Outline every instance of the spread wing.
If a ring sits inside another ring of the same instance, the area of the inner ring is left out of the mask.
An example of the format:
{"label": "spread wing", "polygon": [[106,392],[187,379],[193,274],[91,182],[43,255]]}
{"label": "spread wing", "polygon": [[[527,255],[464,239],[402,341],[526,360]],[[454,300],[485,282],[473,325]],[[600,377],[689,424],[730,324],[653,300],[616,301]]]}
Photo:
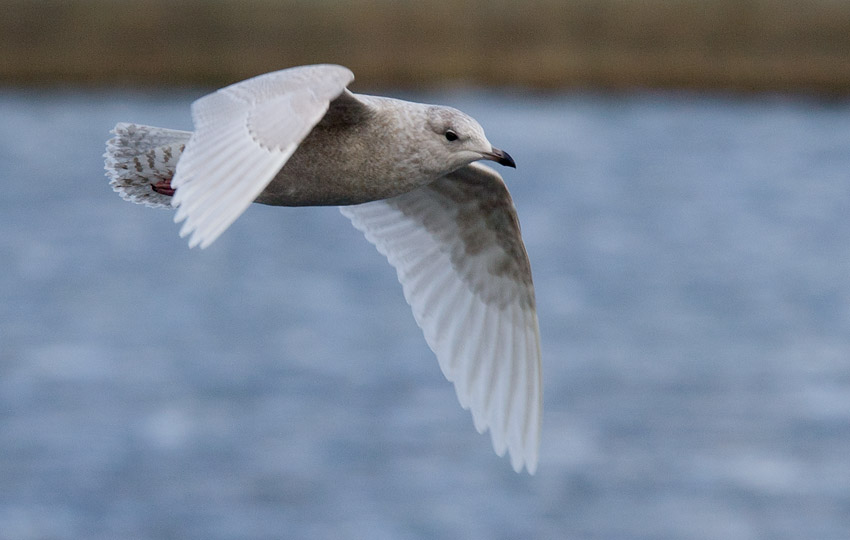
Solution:
{"label": "spread wing", "polygon": [[261,75],[221,89],[194,102],[192,112],[195,129],[179,161],[171,185],[177,190],[171,204],[179,207],[174,222],[185,221],[180,233],[182,237],[191,234],[190,246],[208,247],[253,202],[283,166],[300,143],[325,114],[331,101],[342,93],[353,78],[353,74],[344,67],[332,65],[317,65],[293,68]]}
{"label": "spread wing", "polygon": [[474,163],[419,189],[397,197],[353,206],[341,207],[341,211],[385,255],[397,271],[406,298],[430,348],[435,352],[444,375],[453,382],[462,407],[470,409],[478,432],[489,429],[495,450],[500,456],[509,449],[513,469],[520,471],[524,465],[532,475],[536,468],[542,410],[541,361],[538,326],[531,272],[513,203],[501,177],[490,168]]}

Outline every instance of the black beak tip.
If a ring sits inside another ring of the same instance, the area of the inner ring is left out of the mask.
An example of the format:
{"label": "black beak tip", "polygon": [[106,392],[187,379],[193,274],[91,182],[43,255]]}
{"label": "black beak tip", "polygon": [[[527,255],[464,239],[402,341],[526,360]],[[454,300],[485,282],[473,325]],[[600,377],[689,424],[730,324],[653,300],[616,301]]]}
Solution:
{"label": "black beak tip", "polygon": [[508,153],[504,151],[499,149],[493,148],[491,153],[485,156],[501,165],[509,167],[516,168],[516,164],[514,160]]}
{"label": "black beak tip", "polygon": [[502,155],[498,161],[499,164],[507,167],[516,168],[516,164],[513,158],[506,152],[502,151]]}

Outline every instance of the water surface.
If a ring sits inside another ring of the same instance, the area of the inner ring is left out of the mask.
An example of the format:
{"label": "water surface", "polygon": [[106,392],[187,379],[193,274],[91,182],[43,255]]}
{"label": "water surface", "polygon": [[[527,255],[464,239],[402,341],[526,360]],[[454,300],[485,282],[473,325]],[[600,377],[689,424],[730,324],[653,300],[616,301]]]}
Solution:
{"label": "water surface", "polygon": [[489,437],[477,435],[415,325],[391,267],[335,209],[251,207],[209,250],[188,250],[168,212],[127,204],[111,192],[103,175],[101,154],[108,130],[119,120],[190,129],[188,103],[203,91],[141,93],[7,90],[0,92],[0,436],[0,539],[271,539],[275,538],[466,539],[560,538],[593,539],[847,539],[850,529],[850,105],[778,97],[744,99],[694,95],[544,96],[469,91],[408,97],[458,106],[480,120],[494,144],[511,152],[520,168],[502,171],[518,206],[536,283],[544,353],[545,413],[538,475],[518,475],[491,451]]}

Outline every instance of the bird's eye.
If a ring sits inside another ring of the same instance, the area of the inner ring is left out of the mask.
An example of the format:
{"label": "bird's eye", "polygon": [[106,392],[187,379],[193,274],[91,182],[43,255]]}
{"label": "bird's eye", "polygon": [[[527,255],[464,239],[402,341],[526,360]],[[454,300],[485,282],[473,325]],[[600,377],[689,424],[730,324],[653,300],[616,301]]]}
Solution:
{"label": "bird's eye", "polygon": [[456,132],[452,130],[447,130],[445,133],[445,137],[449,142],[455,141],[459,138]]}

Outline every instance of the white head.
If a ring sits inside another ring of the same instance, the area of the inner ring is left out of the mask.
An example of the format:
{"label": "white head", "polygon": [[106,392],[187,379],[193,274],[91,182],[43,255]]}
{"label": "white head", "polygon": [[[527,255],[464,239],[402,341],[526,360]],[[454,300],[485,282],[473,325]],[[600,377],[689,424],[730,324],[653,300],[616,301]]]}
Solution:
{"label": "white head", "polygon": [[448,164],[451,170],[455,170],[472,162],[483,159],[490,160],[509,167],[516,167],[515,163],[509,154],[492,146],[485,136],[483,129],[477,121],[460,111],[451,107],[428,105],[425,112],[426,124],[425,128],[427,144],[423,145],[432,157],[436,157],[440,162]]}

